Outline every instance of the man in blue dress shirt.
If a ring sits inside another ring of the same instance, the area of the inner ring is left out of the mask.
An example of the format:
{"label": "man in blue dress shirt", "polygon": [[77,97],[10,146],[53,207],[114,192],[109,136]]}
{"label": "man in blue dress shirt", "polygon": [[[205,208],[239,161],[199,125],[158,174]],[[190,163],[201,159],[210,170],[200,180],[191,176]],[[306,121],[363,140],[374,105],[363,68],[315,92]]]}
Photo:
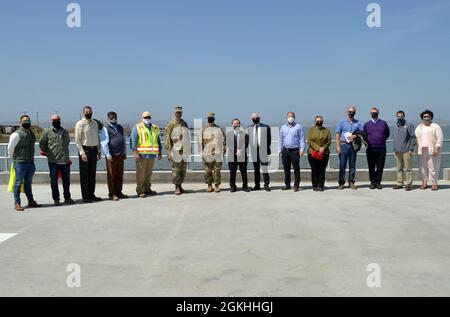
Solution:
{"label": "man in blue dress shirt", "polygon": [[356,164],[357,152],[351,143],[358,137],[355,133],[362,130],[362,126],[360,122],[355,119],[356,109],[353,105],[347,108],[347,118],[342,119],[339,123],[336,130],[336,152],[338,153],[340,162],[339,179],[339,188],[340,190],[344,189],[347,163],[348,161],[349,169],[349,174],[348,181],[350,189],[357,189],[355,184]]}
{"label": "man in blue dress shirt", "polygon": [[303,129],[301,125],[295,121],[295,112],[287,112],[287,123],[281,127],[280,133],[279,152],[281,156],[285,175],[285,186],[283,190],[287,190],[291,189],[291,165],[293,166],[295,179],[294,184],[294,191],[298,193],[300,182],[300,157],[304,156],[305,141]]}

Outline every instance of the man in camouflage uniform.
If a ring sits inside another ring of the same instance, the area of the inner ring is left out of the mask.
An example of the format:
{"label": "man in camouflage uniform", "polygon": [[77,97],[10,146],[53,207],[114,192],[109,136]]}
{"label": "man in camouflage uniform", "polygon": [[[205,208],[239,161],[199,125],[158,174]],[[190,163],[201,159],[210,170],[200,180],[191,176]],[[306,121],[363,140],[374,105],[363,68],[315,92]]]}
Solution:
{"label": "man in camouflage uniform", "polygon": [[185,192],[182,186],[186,173],[186,163],[190,158],[190,152],[191,148],[190,139],[190,134],[187,123],[182,118],[182,106],[176,106],[175,109],[174,118],[170,121],[165,129],[164,136],[164,142],[168,157],[171,164],[173,184],[175,185],[175,195],[180,195]]}
{"label": "man in camouflage uniform", "polygon": [[[199,135],[199,142],[201,154],[204,162],[205,180],[208,186],[207,191],[208,193],[215,191],[216,193],[220,192],[221,176],[221,171],[223,159],[223,155],[226,149],[225,134],[221,128],[215,124],[215,114],[208,111],[207,116],[208,123],[206,127],[202,129]],[[212,185],[213,181],[215,186],[214,191]]]}

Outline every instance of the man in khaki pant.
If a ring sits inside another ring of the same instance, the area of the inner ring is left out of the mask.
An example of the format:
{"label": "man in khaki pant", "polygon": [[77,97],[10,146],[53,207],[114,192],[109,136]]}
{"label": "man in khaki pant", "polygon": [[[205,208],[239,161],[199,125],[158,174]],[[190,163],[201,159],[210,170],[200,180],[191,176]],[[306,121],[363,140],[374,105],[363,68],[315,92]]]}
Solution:
{"label": "man in khaki pant", "polygon": [[151,123],[151,116],[150,112],[144,112],[142,115],[142,121],[135,125],[132,130],[130,139],[131,141],[131,147],[134,153],[134,157],[136,162],[136,177],[137,185],[136,190],[138,197],[143,198],[147,197],[147,195],[156,195],[156,191],[151,190],[151,179],[156,156],[160,161],[162,157],[162,150],[160,136],[160,130],[158,126]]}
{"label": "man in khaki pant", "polygon": [[412,190],[413,179],[412,162],[412,157],[416,143],[415,128],[413,124],[406,121],[405,116],[405,112],[401,110],[397,112],[397,124],[394,129],[394,151],[397,163],[397,183],[394,187],[394,189],[400,189],[405,188],[406,192]]}

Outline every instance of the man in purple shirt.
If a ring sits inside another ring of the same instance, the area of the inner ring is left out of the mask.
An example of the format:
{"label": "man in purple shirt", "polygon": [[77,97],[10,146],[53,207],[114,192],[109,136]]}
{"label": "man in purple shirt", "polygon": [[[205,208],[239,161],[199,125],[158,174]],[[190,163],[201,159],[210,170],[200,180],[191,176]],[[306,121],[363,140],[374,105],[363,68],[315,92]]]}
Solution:
{"label": "man in purple shirt", "polygon": [[386,121],[379,119],[379,111],[376,107],[372,107],[370,112],[372,119],[364,124],[363,129],[366,135],[368,146],[366,150],[366,153],[369,170],[369,175],[371,183],[370,189],[382,189],[381,183],[386,156],[386,142],[390,135],[390,130],[386,122]]}
{"label": "man in purple shirt", "polygon": [[285,186],[283,190],[289,190],[291,185],[291,163],[293,165],[295,178],[294,183],[294,191],[299,192],[300,176],[300,157],[304,155],[305,142],[304,133],[301,125],[295,121],[295,112],[287,112],[287,123],[281,127],[280,133],[279,152],[282,158],[285,176]]}

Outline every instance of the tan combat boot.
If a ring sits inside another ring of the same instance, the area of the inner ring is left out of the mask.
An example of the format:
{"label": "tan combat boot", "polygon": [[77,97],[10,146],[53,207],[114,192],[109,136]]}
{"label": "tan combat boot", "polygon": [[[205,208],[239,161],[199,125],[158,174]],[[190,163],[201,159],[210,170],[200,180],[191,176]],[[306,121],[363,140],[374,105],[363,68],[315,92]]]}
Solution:
{"label": "tan combat boot", "polygon": [[215,190],[214,188],[215,193],[217,193],[221,192],[219,185],[215,185]]}
{"label": "tan combat boot", "polygon": [[175,185],[175,190],[174,194],[177,195],[181,195],[182,191],[181,193],[181,187],[179,185]]}
{"label": "tan combat boot", "polygon": [[212,184],[208,184],[207,192],[209,193],[213,192],[213,189]]}

